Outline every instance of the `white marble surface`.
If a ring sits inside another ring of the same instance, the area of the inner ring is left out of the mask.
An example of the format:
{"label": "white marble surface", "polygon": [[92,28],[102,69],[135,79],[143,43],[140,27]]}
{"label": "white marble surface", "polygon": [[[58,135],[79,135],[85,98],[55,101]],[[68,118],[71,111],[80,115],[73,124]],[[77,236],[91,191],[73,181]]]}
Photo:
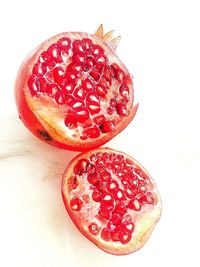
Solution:
{"label": "white marble surface", "polygon": [[[180,265],[200,266],[198,240],[200,236],[199,204],[200,166],[199,92],[200,88],[199,69],[200,56],[199,51],[200,43],[198,37],[200,19],[195,1],[188,1],[188,5],[175,1],[148,1],[144,3],[132,0],[133,8],[110,1],[102,2],[98,8],[99,12],[95,13],[96,8],[93,1],[88,1],[90,8],[90,15],[86,14],[86,1],[79,1],[80,9],[76,14],[79,19],[73,17],[73,13],[66,10],[74,10],[78,4],[59,0],[52,6],[46,1],[8,1],[0,3],[1,36],[5,37],[0,43],[1,58],[0,65],[0,229],[0,266],[5,267],[81,267],[140,266],[171,266]],[[122,257],[111,256],[101,251],[82,236],[73,225],[64,209],[60,192],[60,185],[62,174],[68,162],[74,157],[76,153],[57,149],[42,143],[34,138],[22,124],[17,116],[13,94],[15,76],[20,63],[29,50],[46,38],[60,31],[77,29],[91,31],[101,20],[105,21],[108,30],[114,27],[120,30],[123,36],[119,52],[128,67],[134,72],[136,96],[140,103],[138,114],[129,127],[107,145],[125,152],[139,160],[151,173],[158,185],[163,201],[163,211],[161,220],[144,248],[136,253]],[[57,7],[59,12],[53,12]],[[116,5],[114,11],[112,4]]]}

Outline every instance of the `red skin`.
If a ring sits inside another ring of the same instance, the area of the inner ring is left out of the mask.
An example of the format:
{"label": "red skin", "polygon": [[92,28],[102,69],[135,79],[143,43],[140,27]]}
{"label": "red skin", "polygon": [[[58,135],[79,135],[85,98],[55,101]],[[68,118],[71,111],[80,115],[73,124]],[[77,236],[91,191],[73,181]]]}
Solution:
{"label": "red skin", "polygon": [[42,52],[43,46],[48,44],[48,42],[45,42],[28,57],[23,63],[18,73],[16,81],[15,90],[15,96],[19,117],[23,122],[28,129],[38,138],[43,141],[53,146],[64,149],[76,151],[87,151],[101,146],[118,134],[125,128],[126,128],[131,121],[134,117],[136,113],[138,108],[138,104],[133,107],[130,111],[129,115],[123,119],[116,128],[115,131],[110,132],[101,136],[101,138],[88,140],[82,143],[78,141],[72,143],[66,144],[58,141],[53,138],[49,132],[44,128],[34,113],[30,108],[27,102],[25,94],[25,90],[27,90],[27,82],[30,74],[30,70],[35,62],[35,58]]}

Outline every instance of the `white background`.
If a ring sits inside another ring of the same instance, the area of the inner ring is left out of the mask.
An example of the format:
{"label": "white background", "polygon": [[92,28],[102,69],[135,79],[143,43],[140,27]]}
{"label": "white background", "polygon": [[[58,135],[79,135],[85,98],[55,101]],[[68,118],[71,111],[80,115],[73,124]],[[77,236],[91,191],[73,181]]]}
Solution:
{"label": "white background", "polygon": [[[0,1],[0,168],[0,267],[69,267],[152,266],[200,266],[199,254],[200,224],[199,214],[200,208],[199,190],[200,182],[200,106],[200,40],[200,15],[199,1],[154,1],[108,1],[65,1],[8,1]],[[17,117],[13,93],[15,77],[22,60],[31,50],[48,37],[63,31],[84,31],[92,33],[103,22],[106,30],[116,29],[116,35],[121,34],[122,38],[118,51],[118,55],[134,75],[136,100],[140,102],[138,113],[131,125],[107,145],[128,153],[140,161],[151,173],[158,185],[163,201],[163,211],[161,219],[151,237],[143,249],[131,255],[119,257],[106,254],[97,248],[80,234],[73,225],[64,209],[60,193],[60,184],[61,176],[68,162],[76,153],[59,150],[41,143],[28,132]]]}

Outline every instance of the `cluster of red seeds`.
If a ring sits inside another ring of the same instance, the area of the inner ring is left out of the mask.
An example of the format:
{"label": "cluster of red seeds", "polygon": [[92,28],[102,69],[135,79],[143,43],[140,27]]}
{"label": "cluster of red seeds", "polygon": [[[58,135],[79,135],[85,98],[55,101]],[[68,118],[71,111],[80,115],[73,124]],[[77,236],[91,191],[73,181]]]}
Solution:
{"label": "cluster of red seeds", "polygon": [[[92,205],[96,202],[100,204],[98,212],[95,218],[101,222],[102,227],[95,222],[91,222],[88,226],[90,232],[94,235],[100,234],[101,238],[107,241],[111,240],[115,242],[119,241],[123,244],[127,244],[131,240],[135,225],[130,212],[139,212],[144,205],[154,204],[154,196],[148,189],[149,178],[147,176],[143,171],[130,160],[120,154],[106,153],[98,153],[90,157],[90,159],[81,159],[74,168],[74,174],[75,176],[70,179],[68,185],[71,191],[75,192],[79,185],[78,178],[84,175],[89,183],[93,202]],[[84,202],[88,201],[87,197],[83,191],[82,196],[76,197],[71,199],[70,204],[71,209],[76,212],[81,212]]]}
{"label": "cluster of red seeds", "polygon": [[[31,76],[28,82],[30,93],[34,96],[48,95],[59,105],[65,105],[65,125],[69,128],[76,128],[80,125],[84,125],[85,128],[80,137],[81,139],[92,138],[97,138],[101,133],[105,133],[113,130],[120,118],[128,115],[127,104],[130,100],[129,89],[127,82],[127,77],[121,68],[116,63],[110,64],[103,48],[95,44],[88,38],[73,41],[69,38],[63,37],[53,44],[45,51],[41,53],[36,64],[34,65]],[[105,101],[109,104],[105,107]]]}

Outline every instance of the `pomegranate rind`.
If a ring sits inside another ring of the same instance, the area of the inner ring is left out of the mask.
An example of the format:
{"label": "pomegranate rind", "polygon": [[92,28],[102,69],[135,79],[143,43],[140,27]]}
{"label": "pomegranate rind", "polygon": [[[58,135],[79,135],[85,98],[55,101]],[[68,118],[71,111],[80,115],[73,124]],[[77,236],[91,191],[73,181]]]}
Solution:
{"label": "pomegranate rind", "polygon": [[[90,35],[86,33],[72,33],[61,33],[47,40],[32,52],[26,59],[21,66],[17,75],[15,87],[15,97],[19,116],[25,125],[35,136],[51,145],[61,148],[77,151],[85,151],[96,148],[106,143],[123,130],[124,130],[133,119],[138,109],[138,104],[133,107],[133,102],[134,94],[132,82],[130,83],[131,91],[129,115],[121,118],[121,120],[113,131],[108,133],[102,133],[98,138],[92,139],[88,138],[87,140],[76,139],[66,134],[66,128],[63,122],[61,125],[57,106],[52,105],[49,101],[45,102],[45,106],[41,104],[41,101],[31,96],[28,87],[28,80],[32,71],[32,69],[42,51],[44,51],[53,43],[57,42],[60,38],[68,36],[71,38],[79,39],[84,38],[92,38],[96,43],[100,43],[111,57],[117,59],[120,66],[128,75],[129,73],[125,66],[117,57],[114,50],[109,45],[109,44],[94,35]],[[44,132],[51,138],[44,138],[39,132]]]}
{"label": "pomegranate rind", "polygon": [[[107,148],[100,148],[85,153],[81,153],[70,162],[65,171],[63,177],[61,187],[62,196],[65,207],[70,217],[80,232],[88,239],[92,242],[98,247],[104,251],[110,254],[119,255],[126,255],[134,252],[138,250],[143,247],[146,242],[149,238],[152,232],[160,218],[162,208],[160,195],[158,191],[157,187],[150,175],[144,167],[137,161],[133,158],[119,151],[113,149]],[[74,167],[80,159],[84,158],[85,159],[89,158],[93,154],[95,154],[99,152],[115,153],[120,154],[129,159],[136,165],[143,170],[144,173],[148,176],[151,183],[153,187],[153,191],[156,198],[156,203],[147,211],[140,213],[137,218],[134,231],[132,235],[131,241],[127,244],[122,244],[119,242],[107,242],[103,240],[100,236],[95,236],[91,234],[88,230],[87,225],[86,227],[82,221],[81,223],[81,218],[78,218],[72,211],[70,207],[70,199],[68,191],[68,179],[74,175],[73,171]]]}

